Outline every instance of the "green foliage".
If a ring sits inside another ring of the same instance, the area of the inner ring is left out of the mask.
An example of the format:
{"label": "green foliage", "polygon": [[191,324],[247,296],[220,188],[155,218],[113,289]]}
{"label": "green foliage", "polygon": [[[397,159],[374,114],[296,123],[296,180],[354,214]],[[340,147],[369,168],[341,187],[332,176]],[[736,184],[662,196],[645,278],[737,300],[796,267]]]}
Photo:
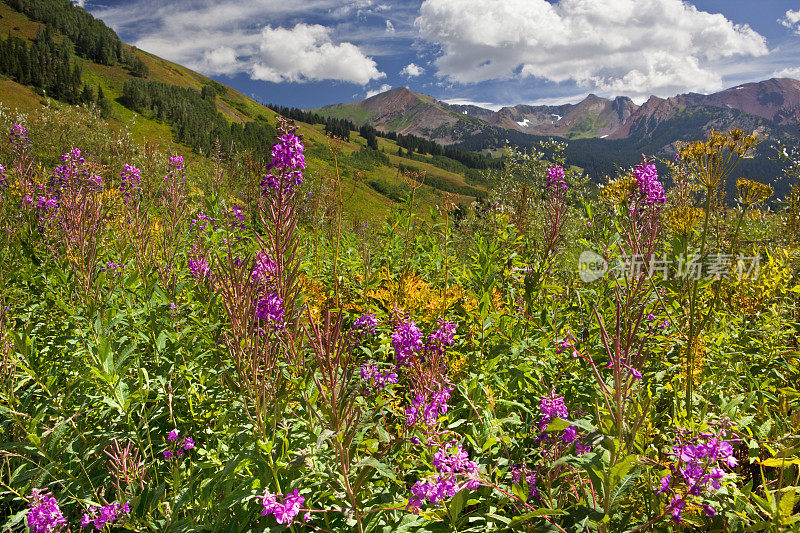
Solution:
{"label": "green foliage", "polygon": [[0,73],[10,77],[21,84],[29,85],[44,90],[49,96],[71,103],[78,103],[81,99],[81,68],[79,63],[72,60],[71,47],[54,43],[51,32],[46,29],[30,44],[22,39],[12,36],[0,40]]}
{"label": "green foliage", "polygon": [[210,154],[219,146],[226,151],[232,146],[237,150],[248,150],[254,153],[267,153],[275,132],[274,128],[265,122],[249,121],[243,124],[237,123],[230,124],[217,109],[213,101],[208,99],[211,92],[218,94],[213,86],[209,85],[204,86],[205,97],[197,89],[180,87],[159,82],[142,80],[133,78],[127,80],[124,85],[122,98],[125,105],[145,115],[169,122],[172,126],[177,141],[185,143],[201,153]]}
{"label": "green foliage", "polygon": [[112,65],[124,59],[132,61],[133,57],[128,58],[123,56],[123,45],[114,31],[106,26],[101,20],[95,18],[82,8],[75,5],[69,0],[6,0],[5,3],[26,15],[33,20],[45,23],[47,28],[67,36],[74,44],[79,55],[101,64]]}

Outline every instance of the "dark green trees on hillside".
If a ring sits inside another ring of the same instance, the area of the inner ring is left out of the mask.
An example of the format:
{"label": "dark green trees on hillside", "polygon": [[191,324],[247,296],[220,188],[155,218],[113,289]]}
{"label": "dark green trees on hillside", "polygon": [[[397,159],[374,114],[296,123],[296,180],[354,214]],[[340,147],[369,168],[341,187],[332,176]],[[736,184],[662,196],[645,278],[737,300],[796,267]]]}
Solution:
{"label": "dark green trees on hillside", "polygon": [[11,35],[5,39],[0,38],[0,72],[20,83],[43,89],[48,96],[72,103],[80,103],[82,96],[81,65],[71,60],[71,48],[68,43],[56,44],[53,40],[51,33],[46,27],[32,43]]}
{"label": "dark green trees on hillside", "polygon": [[206,85],[202,92],[192,88],[185,88],[163,83],[130,78],[124,84],[122,101],[124,105],[138,112],[167,122],[171,125],[177,141],[185,143],[201,153],[208,154],[215,150],[217,138],[223,150],[246,150],[258,154],[269,154],[271,145],[275,135],[275,128],[263,121],[255,121],[242,124],[229,124],[223,115],[216,110],[215,97],[220,90],[212,85]]}

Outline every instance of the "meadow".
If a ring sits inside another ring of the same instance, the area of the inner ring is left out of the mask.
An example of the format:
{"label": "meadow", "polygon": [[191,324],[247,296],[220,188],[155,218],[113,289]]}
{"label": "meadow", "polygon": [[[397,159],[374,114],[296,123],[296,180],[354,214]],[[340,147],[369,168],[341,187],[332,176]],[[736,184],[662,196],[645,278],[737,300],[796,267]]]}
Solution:
{"label": "meadow", "polygon": [[503,169],[484,172],[489,198],[471,203],[452,193],[424,189],[425,169],[406,172],[397,203],[365,214],[349,197],[334,140],[325,173],[306,163],[304,141],[291,122],[277,118],[279,134],[263,169],[244,157],[184,158],[108,128],[101,116],[56,110],[20,116],[3,108],[0,112],[0,510],[3,531],[277,531],[378,532],[489,531],[630,532],[653,531],[797,531],[800,523],[800,320],[798,270],[800,266],[800,158],[797,146],[779,149],[793,193],[781,200],[756,177],[736,179],[737,199],[725,199],[722,190],[760,140],[736,130],[680,146],[678,157],[659,166],[650,158],[595,185],[563,161],[564,144],[550,143],[525,153],[509,148]]}

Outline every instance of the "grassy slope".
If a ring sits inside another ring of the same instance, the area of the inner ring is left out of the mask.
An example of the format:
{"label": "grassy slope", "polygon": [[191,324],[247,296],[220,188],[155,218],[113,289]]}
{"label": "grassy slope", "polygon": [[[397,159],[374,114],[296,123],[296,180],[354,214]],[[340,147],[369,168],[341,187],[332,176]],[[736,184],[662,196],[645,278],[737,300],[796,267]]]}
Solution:
{"label": "grassy slope", "polygon": [[[166,151],[180,153],[192,159],[196,158],[186,146],[174,142],[170,124],[148,118],[130,110],[120,103],[124,82],[130,77],[127,69],[119,65],[105,66],[81,59],[83,66],[83,81],[95,87],[100,86],[112,105],[111,126],[117,128],[127,127],[136,141],[159,144]],[[420,168],[455,185],[466,184],[463,176],[437,168],[432,165],[396,156],[398,146],[392,141],[380,138],[380,147],[389,155],[391,166],[381,165],[366,171],[341,168],[343,196],[346,208],[360,218],[375,218],[388,212],[394,202],[368,186],[369,179],[378,178],[399,184],[397,165],[403,164]],[[213,80],[189,69],[140,50],[135,50],[150,70],[149,80],[199,89]],[[329,145],[329,139],[324,134],[322,126],[299,123],[300,130],[312,155],[308,160],[308,173],[335,180],[336,170],[331,152],[321,149]],[[246,122],[260,116],[275,124],[274,112],[228,86],[226,93],[217,98],[217,108],[229,121]],[[35,111],[47,102],[30,88],[0,77],[0,101],[4,106],[26,112]],[[8,5],[0,2],[0,34],[32,39],[38,32],[39,24],[29,20],[26,16],[11,9]],[[366,143],[354,132],[349,143],[338,143],[344,154],[358,150]],[[433,202],[439,197],[436,190],[427,187],[423,197]],[[472,197],[462,197],[461,201],[469,201]]]}

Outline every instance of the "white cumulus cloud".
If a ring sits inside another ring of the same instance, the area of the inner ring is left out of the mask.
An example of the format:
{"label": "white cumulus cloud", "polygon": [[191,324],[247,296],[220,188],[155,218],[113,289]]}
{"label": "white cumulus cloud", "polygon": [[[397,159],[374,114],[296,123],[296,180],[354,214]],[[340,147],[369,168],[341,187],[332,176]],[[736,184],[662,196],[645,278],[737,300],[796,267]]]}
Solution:
{"label": "white cumulus cloud", "polygon": [[782,25],[793,30],[796,34],[800,35],[800,9],[796,10],[797,11],[788,10],[783,18],[779,20]]}
{"label": "white cumulus cloud", "polygon": [[385,22],[386,24],[386,32],[392,34],[396,33],[395,32],[395,28],[393,24],[388,18]]}
{"label": "white cumulus cloud", "polygon": [[286,28],[266,26],[261,33],[260,48],[257,59],[251,70],[251,78],[274,82],[301,82],[323,80],[339,80],[363,85],[372,80],[385,77],[384,73],[378,70],[376,62],[361,51],[356,45],[346,42],[335,44],[332,40],[329,29],[321,25],[300,23],[291,28]]}
{"label": "white cumulus cloud", "polygon": [[421,67],[412,62],[401,69],[400,74],[409,77],[415,77],[419,76],[424,73],[425,69]]}
{"label": "white cumulus cloud", "polygon": [[559,82],[573,81],[582,86],[608,93],[623,93],[631,95],[668,94],[689,90],[705,91],[721,88],[723,80],[714,67],[713,62],[739,56],[760,56],[768,53],[765,38],[746,25],[734,24],[722,15],[705,12],[682,0],[563,0],[553,3],[543,0],[424,0],[415,23],[422,38],[438,46],[441,52],[435,62],[439,75],[454,81],[465,83],[524,77],[534,77]]}
{"label": "white cumulus cloud", "polygon": [[388,84],[383,84],[382,86],[377,89],[367,91],[366,96],[366,98],[369,98],[378,94],[380,94],[389,90],[392,89],[392,86]]}
{"label": "white cumulus cloud", "polygon": [[792,78],[800,80],[800,67],[788,67],[781,70],[777,71],[773,73],[773,77],[780,78]]}
{"label": "white cumulus cloud", "polygon": [[203,57],[199,64],[200,69],[204,72],[211,74],[233,74],[241,70],[241,64],[237,59],[236,51],[232,48],[227,46],[220,46],[211,50],[207,50],[203,53]]}

